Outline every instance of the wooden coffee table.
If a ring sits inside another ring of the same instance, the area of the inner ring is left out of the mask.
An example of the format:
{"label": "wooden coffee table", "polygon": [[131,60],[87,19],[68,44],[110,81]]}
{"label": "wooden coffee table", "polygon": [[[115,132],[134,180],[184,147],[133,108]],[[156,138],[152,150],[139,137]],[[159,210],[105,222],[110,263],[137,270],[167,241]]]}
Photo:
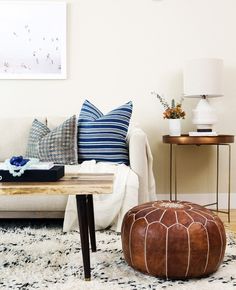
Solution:
{"label": "wooden coffee table", "polygon": [[96,244],[94,220],[93,199],[93,194],[107,194],[112,193],[114,174],[84,174],[68,174],[58,181],[54,182],[10,182],[0,183],[0,195],[76,195],[77,207],[80,232],[81,245],[85,280],[90,280],[91,276],[90,262],[89,241],[89,237],[90,235],[90,240],[92,252],[96,252]]}

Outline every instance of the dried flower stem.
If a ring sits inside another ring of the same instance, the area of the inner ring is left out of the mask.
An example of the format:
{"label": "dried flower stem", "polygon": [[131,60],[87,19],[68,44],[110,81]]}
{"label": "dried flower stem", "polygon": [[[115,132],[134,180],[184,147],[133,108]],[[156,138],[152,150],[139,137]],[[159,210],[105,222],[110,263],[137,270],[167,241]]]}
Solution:
{"label": "dried flower stem", "polygon": [[163,113],[163,117],[167,119],[180,119],[180,118],[184,119],[185,117],[185,113],[182,109],[182,106],[183,98],[181,98],[180,102],[176,104],[174,99],[171,100],[171,105],[169,105],[167,101],[162,97],[158,94],[154,92],[151,93],[156,96],[159,100],[160,102],[163,106],[165,110]]}

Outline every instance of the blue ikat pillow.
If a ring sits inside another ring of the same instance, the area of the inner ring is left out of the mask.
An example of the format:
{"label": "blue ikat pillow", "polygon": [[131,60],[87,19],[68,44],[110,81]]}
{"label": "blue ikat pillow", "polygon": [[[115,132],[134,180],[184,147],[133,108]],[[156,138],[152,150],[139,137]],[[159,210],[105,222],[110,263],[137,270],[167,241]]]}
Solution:
{"label": "blue ikat pillow", "polygon": [[105,162],[111,162],[129,164],[129,158],[128,147],[126,142],[126,138],[130,120],[132,113],[132,103],[131,101],[113,110],[105,115],[95,106],[86,99],[81,109],[78,121],[78,159],[79,163],[88,160],[93,160]]}

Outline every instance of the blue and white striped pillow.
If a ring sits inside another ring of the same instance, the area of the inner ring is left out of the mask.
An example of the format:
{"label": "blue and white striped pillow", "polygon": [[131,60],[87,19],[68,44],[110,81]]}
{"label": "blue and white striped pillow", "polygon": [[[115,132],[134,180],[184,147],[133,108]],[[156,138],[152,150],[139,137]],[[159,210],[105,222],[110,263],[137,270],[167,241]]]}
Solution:
{"label": "blue and white striped pillow", "polygon": [[121,163],[129,164],[129,158],[128,149],[126,141],[126,138],[130,120],[132,113],[132,102],[129,102],[113,110],[105,115],[97,108],[87,100],[83,103],[78,122],[78,159],[81,164],[83,161],[95,159],[97,161],[101,161]]}

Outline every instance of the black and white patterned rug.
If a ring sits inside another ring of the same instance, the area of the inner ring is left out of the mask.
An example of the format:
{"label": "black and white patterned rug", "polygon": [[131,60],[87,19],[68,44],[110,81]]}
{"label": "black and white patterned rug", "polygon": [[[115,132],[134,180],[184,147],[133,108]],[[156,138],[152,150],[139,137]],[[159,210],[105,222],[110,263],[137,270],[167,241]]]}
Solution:
{"label": "black and white patterned rug", "polygon": [[92,280],[88,282],[83,280],[83,271],[81,255],[79,233],[77,232],[63,233],[60,225],[43,227],[39,226],[13,226],[8,224],[0,226],[0,289],[20,289],[25,290],[29,289],[72,290],[121,289],[130,289],[134,290],[145,289],[155,290],[162,289],[178,290],[221,289],[236,289],[236,242],[232,234],[227,235],[228,242],[224,261],[217,272],[207,278],[197,279],[184,281],[180,280],[175,281],[169,280],[168,281],[145,275],[134,270],[126,264],[123,257],[121,246],[120,235],[111,231],[105,231],[97,232],[97,253],[91,253]]}

